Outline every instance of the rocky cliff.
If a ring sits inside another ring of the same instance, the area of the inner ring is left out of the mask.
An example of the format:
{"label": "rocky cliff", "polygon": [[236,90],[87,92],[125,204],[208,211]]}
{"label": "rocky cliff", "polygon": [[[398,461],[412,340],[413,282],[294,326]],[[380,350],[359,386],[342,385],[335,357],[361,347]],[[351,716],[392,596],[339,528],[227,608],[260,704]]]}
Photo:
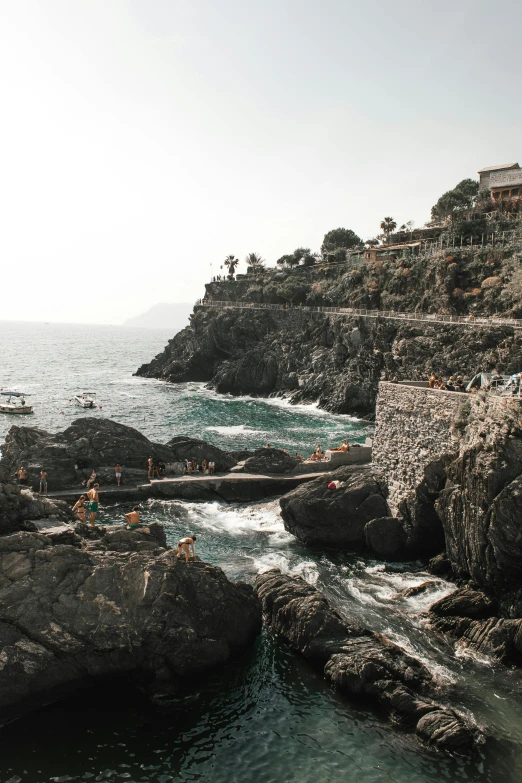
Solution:
{"label": "rocky cliff", "polygon": [[321,669],[329,682],[344,694],[378,704],[387,711],[395,722],[414,731],[420,739],[441,750],[467,752],[474,750],[482,734],[468,718],[440,702],[441,689],[423,664],[384,636],[371,632],[333,609],[324,595],[301,579],[283,575],[277,568],[259,575],[256,580],[256,588],[262,603],[264,619],[268,626],[292,648]]}
{"label": "rocky cliff", "polygon": [[487,371],[500,365],[508,372],[515,371],[522,363],[522,333],[509,327],[486,327],[405,322],[392,320],[288,310],[278,311],[196,308],[189,327],[178,334],[157,357],[137,371],[137,375],[159,378],[173,382],[206,381],[219,392],[265,396],[287,394],[295,401],[318,401],[321,407],[332,412],[364,415],[373,414],[379,381],[383,374],[411,379],[425,379],[432,370],[442,374],[474,374],[479,370]]}
{"label": "rocky cliff", "polygon": [[[105,678],[123,677],[154,695],[175,691],[180,683],[219,664],[250,643],[259,630],[261,618],[258,602],[251,586],[230,582],[219,568],[202,562],[178,560],[175,552],[167,547],[163,529],[156,523],[135,532],[116,527],[91,529],[80,524],[73,528],[60,521],[37,532],[22,530],[0,537],[0,722],[7,721],[43,704],[54,701],[79,686]],[[19,527],[26,527],[23,515],[18,521]]]}

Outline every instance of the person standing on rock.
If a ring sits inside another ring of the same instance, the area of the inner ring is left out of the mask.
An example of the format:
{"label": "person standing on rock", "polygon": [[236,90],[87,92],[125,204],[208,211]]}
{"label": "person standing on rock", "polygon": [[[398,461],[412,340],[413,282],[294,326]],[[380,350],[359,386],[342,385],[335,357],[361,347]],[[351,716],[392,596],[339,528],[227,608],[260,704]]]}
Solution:
{"label": "person standing on rock", "polygon": [[215,471],[215,463],[212,459],[208,464],[208,474],[210,475],[214,475]]}
{"label": "person standing on rock", "polygon": [[197,537],[193,534],[190,536],[179,540],[177,550],[177,558],[181,557],[183,553],[185,556],[185,561],[188,565],[189,556],[195,557],[195,552],[194,543]]}
{"label": "person standing on rock", "polygon": [[96,480],[96,471],[93,469],[89,478],[86,483],[86,487],[88,491],[89,490],[91,485],[94,485]]}
{"label": "person standing on rock", "polygon": [[75,511],[77,516],[81,523],[86,523],[85,497],[86,496],[82,494],[79,499],[72,508],[73,514]]}
{"label": "person standing on rock", "polygon": [[28,478],[29,474],[28,473],[23,466],[20,466],[16,473],[18,482],[18,484],[25,485],[27,485]]}
{"label": "person standing on rock", "polygon": [[117,486],[120,486],[121,482],[122,472],[122,468],[120,464],[118,463],[115,467],[114,469]]}
{"label": "person standing on rock", "polygon": [[148,471],[148,477],[150,480],[152,476],[153,478],[153,473],[154,467],[153,460],[152,456],[150,457],[149,457],[147,461]]}
{"label": "person standing on rock", "polygon": [[96,515],[99,509],[99,496],[98,492],[99,484],[95,483],[93,488],[88,491],[87,496],[89,500],[90,522],[91,526],[95,526]]}
{"label": "person standing on rock", "polygon": [[47,473],[43,468],[40,472],[40,488],[39,490],[41,494],[47,494],[47,481],[48,475]]}

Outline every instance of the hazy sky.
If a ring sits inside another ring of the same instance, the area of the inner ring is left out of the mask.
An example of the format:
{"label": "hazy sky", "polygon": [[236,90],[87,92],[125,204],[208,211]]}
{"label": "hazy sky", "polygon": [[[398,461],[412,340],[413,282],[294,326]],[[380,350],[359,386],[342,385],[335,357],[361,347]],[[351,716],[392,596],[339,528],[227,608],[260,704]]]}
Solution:
{"label": "hazy sky", "polygon": [[0,319],[118,323],[158,302],[190,301],[202,295],[204,283],[229,253],[260,252],[270,264],[299,245],[319,249],[324,232],[341,225],[365,237],[374,236],[384,215],[422,225],[440,194],[486,165],[522,160],[521,57],[522,2],[511,0],[301,0],[0,0],[0,155]]}

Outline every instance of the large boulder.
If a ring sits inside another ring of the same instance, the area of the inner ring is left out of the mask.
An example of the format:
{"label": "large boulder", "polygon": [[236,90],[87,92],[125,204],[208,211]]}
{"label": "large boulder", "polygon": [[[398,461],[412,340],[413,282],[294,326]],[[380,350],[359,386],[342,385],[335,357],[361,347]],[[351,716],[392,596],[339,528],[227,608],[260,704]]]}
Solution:
{"label": "large boulder", "polygon": [[23,490],[17,485],[8,483],[0,485],[0,536],[20,530],[37,530],[43,519],[50,524],[59,524],[72,518],[72,514],[64,502],[54,501],[42,496],[35,497],[29,490]]}
{"label": "large boulder", "polygon": [[301,462],[294,457],[292,457],[284,451],[276,448],[262,448],[256,450],[253,455],[244,461],[244,472],[256,474],[278,474],[291,473]]}
{"label": "large boulder", "polygon": [[124,676],[156,696],[173,690],[211,667],[223,664],[236,651],[248,645],[259,631],[261,618],[258,600],[251,586],[230,582],[220,569],[203,562],[178,560],[174,551],[165,547],[165,535],[157,524],[134,531],[112,528],[87,531],[92,535],[84,538],[81,524],[74,529],[63,527],[45,532],[18,532],[0,538],[0,724],[35,708],[55,700],[78,687],[108,676]]}
{"label": "large boulder", "polygon": [[[366,547],[365,528],[368,522],[377,518],[388,516],[385,486],[369,467],[358,467],[348,466],[304,484],[280,499],[281,512],[285,528],[306,545],[319,544],[358,552]],[[329,489],[328,484],[332,481],[340,481],[340,488],[333,490]]]}
{"label": "large boulder", "polygon": [[183,436],[177,436],[167,442],[166,447],[170,449],[173,455],[173,461],[182,462],[186,460],[196,460],[196,464],[201,464],[203,459],[215,462],[215,468],[217,472],[227,471],[235,465],[237,461],[234,456],[227,452],[200,439]]}
{"label": "large boulder", "polygon": [[283,575],[278,569],[273,569],[256,577],[256,589],[261,600],[264,619],[271,630],[291,647],[320,668],[326,678],[339,690],[349,696],[361,697],[384,708],[394,719],[412,730],[423,740],[439,749],[457,752],[468,752],[475,749],[481,734],[468,717],[436,701],[441,689],[425,665],[385,637],[360,627],[358,623],[333,609],[324,595],[301,579]]}
{"label": "large boulder", "polygon": [[83,478],[87,477],[94,468],[103,480],[114,479],[114,466],[119,462],[124,468],[122,479],[126,480],[126,471],[132,472],[134,479],[138,472],[145,480],[147,475],[147,461],[149,457],[166,462],[174,461],[171,448],[162,444],[153,443],[136,429],[104,418],[84,417],[75,421],[63,432],[52,434],[36,428],[12,426],[2,447],[2,470],[13,472],[22,464],[29,472],[31,485],[37,489],[40,470],[45,469],[48,474],[48,486],[51,491],[78,486]]}

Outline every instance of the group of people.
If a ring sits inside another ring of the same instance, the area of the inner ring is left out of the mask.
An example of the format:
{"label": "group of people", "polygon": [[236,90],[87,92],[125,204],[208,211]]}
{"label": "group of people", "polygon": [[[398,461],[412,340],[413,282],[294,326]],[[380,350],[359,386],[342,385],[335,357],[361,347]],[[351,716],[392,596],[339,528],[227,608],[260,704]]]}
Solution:
{"label": "group of people", "polygon": [[[17,483],[23,486],[27,486],[29,479],[29,472],[21,465],[17,470],[15,474],[17,479]],[[39,493],[46,495],[47,493],[47,484],[48,474],[44,468],[39,472]]]}
{"label": "group of people", "polygon": [[442,376],[437,376],[433,371],[428,378],[428,384],[429,388],[450,391],[465,393],[466,391],[466,385],[464,382],[463,376],[460,375],[456,377],[451,375],[447,381],[444,380]]}
{"label": "group of people", "polygon": [[157,460],[150,456],[147,461],[147,473],[149,480],[155,478],[159,478],[165,476],[166,472],[166,466],[163,461]]}
{"label": "group of people", "polygon": [[199,465],[195,459],[190,460],[186,459],[185,464],[183,470],[183,475],[188,475],[198,473],[205,475],[213,475],[215,472],[215,462],[212,460],[207,461],[205,457]]}
{"label": "group of people", "polygon": [[96,516],[99,510],[99,484],[95,482],[92,487],[86,494],[82,494],[71,510],[73,511],[81,522],[86,523],[86,512],[89,511],[89,520],[92,527],[96,527]]}
{"label": "group of people", "polygon": [[[315,461],[320,461],[326,459],[326,456],[321,447],[319,443],[315,450],[308,460]],[[345,439],[342,445],[338,447],[330,447],[328,450],[331,452],[345,452],[349,451],[349,443],[347,439]]]}

